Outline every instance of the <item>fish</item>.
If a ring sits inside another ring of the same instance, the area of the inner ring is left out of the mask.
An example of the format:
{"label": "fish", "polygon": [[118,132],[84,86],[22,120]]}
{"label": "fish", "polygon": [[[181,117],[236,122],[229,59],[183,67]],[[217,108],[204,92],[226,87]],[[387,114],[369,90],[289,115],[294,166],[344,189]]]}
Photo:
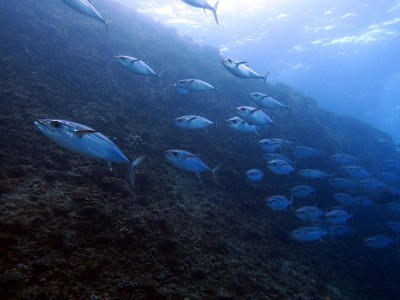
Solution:
{"label": "fish", "polygon": [[296,147],[292,147],[292,149],[294,152],[295,159],[296,158],[300,159],[302,158],[306,158],[315,157],[321,155],[321,151],[314,149],[310,147],[302,146],[294,146]]}
{"label": "fish", "polygon": [[106,161],[108,168],[112,171],[112,163],[125,164],[130,164],[130,181],[133,188],[135,187],[135,175],[138,165],[144,160],[145,156],[141,156],[131,163],[127,157],[123,153],[111,140],[99,132],[87,126],[67,120],[53,119],[35,119],[34,124],[42,134],[60,146],[69,150],[85,156]]}
{"label": "fish", "polygon": [[350,155],[344,154],[336,154],[329,157],[334,162],[341,166],[358,164],[360,163],[360,159],[356,157]]}
{"label": "fish", "polygon": [[350,195],[346,193],[334,193],[333,195],[334,199],[340,203],[341,204],[345,206],[353,206],[354,204],[354,198]]}
{"label": "fish", "polygon": [[296,197],[303,198],[307,197],[316,190],[314,188],[308,185],[297,185],[293,187],[289,189],[289,191],[293,197]]}
{"label": "fish", "polygon": [[263,79],[265,86],[266,90],[267,88],[267,83],[266,83],[269,73],[268,71],[264,77],[253,70],[248,66],[247,62],[243,61],[237,62],[233,60],[230,58],[224,58],[226,59],[221,59],[221,62],[226,69],[231,73],[236,76],[240,78],[249,79]]}
{"label": "fish", "polygon": [[399,170],[400,168],[400,161],[398,160],[385,160],[384,163],[385,166],[390,169],[395,170]]}
{"label": "fish", "polygon": [[108,36],[109,34],[109,26],[110,20],[106,21],[99,13],[93,5],[91,1],[89,0],[61,0],[63,3],[76,11],[99,21],[103,23],[104,24],[107,31]]}
{"label": "fish", "polygon": [[279,195],[276,195],[269,197],[266,201],[268,207],[269,207],[275,211],[283,211],[287,210],[288,207],[292,205],[292,201],[289,201],[286,197]]}
{"label": "fish", "polygon": [[287,161],[279,159],[274,159],[270,161],[267,161],[267,167],[270,171],[276,175],[287,175],[293,172],[294,170],[293,168]]}
{"label": "fish", "polygon": [[350,179],[346,178],[336,177],[328,180],[328,183],[334,187],[336,188],[349,189],[356,189],[358,186],[358,184],[354,181]]}
{"label": "fish", "polygon": [[386,189],[388,187],[383,182],[374,178],[368,178],[358,182],[359,185],[366,190],[370,192],[374,192]]}
{"label": "fish", "polygon": [[145,63],[137,58],[129,56],[122,55],[118,55],[113,57],[115,61],[131,72],[135,74],[143,75],[148,76],[152,76],[159,77],[159,74],[154,71]]}
{"label": "fish", "polygon": [[289,107],[283,104],[272,97],[268,96],[265,94],[257,92],[254,92],[250,94],[250,98],[254,103],[263,108],[272,109],[279,108],[283,108],[290,109]]}
{"label": "fish", "polygon": [[381,172],[381,175],[384,181],[385,180],[390,182],[394,182],[398,180],[399,178],[399,176],[391,172]]}
{"label": "fish", "polygon": [[368,197],[364,196],[356,196],[358,197],[354,197],[354,203],[359,206],[364,207],[370,207],[375,205],[376,204],[373,200]]}
{"label": "fish", "polygon": [[275,152],[280,149],[282,144],[280,140],[278,140],[266,138],[259,141],[259,143],[262,149],[265,153],[269,153],[271,154]]}
{"label": "fish", "polygon": [[385,205],[386,210],[393,213],[400,213],[400,202],[396,201],[391,201],[393,202],[390,202],[386,204]]}
{"label": "fish", "polygon": [[314,169],[303,169],[297,172],[298,175],[308,179],[320,179],[325,178],[330,176],[332,176],[322,171]]}
{"label": "fish", "polygon": [[198,177],[200,173],[208,171],[212,172],[214,182],[217,184],[217,173],[220,168],[222,164],[218,164],[215,168],[212,169],[205,164],[199,157],[187,151],[178,149],[171,149],[173,150],[168,150],[164,152],[166,159],[175,166],[186,171],[196,173]]}
{"label": "fish", "polygon": [[273,122],[267,114],[263,111],[261,109],[249,106],[241,106],[235,108],[235,114],[242,119],[249,123],[256,125],[271,125],[274,123]]}
{"label": "fish", "polygon": [[187,94],[192,91],[207,91],[214,90],[218,92],[218,89],[206,82],[198,79],[184,79],[177,81],[174,85],[174,87],[177,93],[182,94]]}
{"label": "fish", "polygon": [[315,206],[304,206],[295,210],[295,215],[301,220],[305,222],[309,221],[310,222],[317,220],[317,219],[325,214],[323,211]]}
{"label": "fish", "polygon": [[386,222],[387,227],[392,230],[398,232],[400,232],[400,222],[398,221],[390,221]]}
{"label": "fish", "polygon": [[246,176],[248,181],[253,182],[257,182],[261,181],[264,176],[264,174],[261,170],[257,169],[251,169],[247,171],[246,172]]}
{"label": "fish", "polygon": [[340,168],[339,171],[343,172],[350,177],[358,179],[365,179],[370,177],[370,175],[366,170],[361,167],[353,165],[349,165],[351,166],[345,166]]}
{"label": "fish", "polygon": [[327,221],[333,224],[346,224],[349,219],[353,217],[345,211],[341,210],[333,210],[326,213],[326,217]]}
{"label": "fish", "polygon": [[291,165],[293,165],[293,161],[292,161],[288,158],[287,157],[280,154],[274,153],[268,153],[263,155],[263,159],[266,161],[268,161],[276,159],[284,160],[285,161]]}
{"label": "fish", "polygon": [[226,120],[225,122],[229,128],[241,134],[245,134],[254,132],[254,133],[258,134],[257,130],[261,128],[263,126],[251,124],[236,116]]}
{"label": "fish", "polygon": [[394,242],[394,239],[386,236],[384,235],[373,235],[364,239],[364,245],[365,245],[372,248],[382,248],[387,247]]}
{"label": "fish", "polygon": [[172,122],[173,124],[178,127],[186,129],[204,129],[214,123],[206,118],[200,116],[192,115],[187,115],[176,118]]}
{"label": "fish", "polygon": [[217,12],[219,1],[217,1],[213,7],[205,0],[182,0],[182,1],[191,6],[199,8],[203,8],[204,12],[205,12],[206,9],[212,11],[217,25],[219,25],[219,22]]}
{"label": "fish", "polygon": [[295,240],[309,242],[313,241],[320,240],[328,234],[328,232],[318,227],[314,226],[305,226],[296,229],[290,232],[289,237]]}

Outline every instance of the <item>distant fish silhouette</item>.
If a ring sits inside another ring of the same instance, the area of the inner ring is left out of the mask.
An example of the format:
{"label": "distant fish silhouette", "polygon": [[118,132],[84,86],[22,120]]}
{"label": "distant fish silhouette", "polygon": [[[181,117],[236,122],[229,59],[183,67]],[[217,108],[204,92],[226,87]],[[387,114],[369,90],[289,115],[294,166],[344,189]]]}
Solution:
{"label": "distant fish silhouette", "polygon": [[217,10],[219,2],[220,1],[217,1],[213,8],[206,0],[181,0],[191,6],[199,8],[203,8],[204,12],[205,12],[206,9],[211,10],[213,13],[217,24],[219,25],[218,17],[217,14]]}

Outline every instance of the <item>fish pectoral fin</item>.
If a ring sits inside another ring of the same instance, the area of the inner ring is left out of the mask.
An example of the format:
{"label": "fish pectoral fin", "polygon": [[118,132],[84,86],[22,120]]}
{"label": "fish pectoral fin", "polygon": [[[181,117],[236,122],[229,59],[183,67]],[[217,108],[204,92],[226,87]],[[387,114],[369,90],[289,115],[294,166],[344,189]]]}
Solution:
{"label": "fish pectoral fin", "polygon": [[250,113],[253,114],[257,111],[261,110],[261,108],[256,108],[252,110],[251,109]]}
{"label": "fish pectoral fin", "polygon": [[247,64],[247,62],[246,61],[242,61],[240,62],[236,62],[236,65],[239,66],[241,64]]}
{"label": "fish pectoral fin", "polygon": [[192,120],[196,119],[196,116],[194,116],[190,118],[189,117],[188,122],[194,121]]}
{"label": "fish pectoral fin", "polygon": [[131,65],[132,64],[140,60],[136,58],[134,58],[130,60]]}
{"label": "fish pectoral fin", "polygon": [[196,156],[194,155],[187,155],[183,158],[187,159],[192,158],[196,158]]}
{"label": "fish pectoral fin", "polygon": [[82,137],[85,135],[94,133],[98,132],[95,130],[76,130],[75,129],[74,134],[81,138]]}

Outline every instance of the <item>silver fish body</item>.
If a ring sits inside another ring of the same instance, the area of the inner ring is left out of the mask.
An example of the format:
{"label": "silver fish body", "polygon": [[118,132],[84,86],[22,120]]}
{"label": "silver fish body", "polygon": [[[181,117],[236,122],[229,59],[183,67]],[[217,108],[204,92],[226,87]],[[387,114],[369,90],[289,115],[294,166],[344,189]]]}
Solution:
{"label": "silver fish body", "polygon": [[335,225],[342,224],[346,224],[347,222],[352,216],[345,211],[341,210],[333,210],[326,213],[326,219],[332,224],[337,224]]}
{"label": "silver fish body", "polygon": [[262,126],[251,124],[236,116],[231,118],[230,118],[225,121],[228,127],[235,131],[239,133],[244,134],[255,132]]}
{"label": "silver fish body", "polygon": [[147,64],[140,60],[134,57],[122,55],[117,55],[119,56],[114,56],[114,60],[131,72],[136,74],[150,76],[154,76],[158,77],[160,75],[159,74],[152,70]]}
{"label": "silver fish body", "polygon": [[213,90],[217,91],[217,88],[206,82],[198,79],[185,79],[177,81],[174,85],[174,86],[178,93],[179,93],[180,90],[185,90],[189,91],[187,93],[191,91],[208,91]]}
{"label": "silver fish body", "polygon": [[259,78],[264,80],[265,81],[268,74],[265,76],[263,76],[257,73],[248,66],[246,62],[236,62],[229,58],[225,59],[221,59],[221,62],[226,69],[231,73],[236,76],[240,78],[250,79],[253,78]]}
{"label": "silver fish body", "polygon": [[309,195],[315,191],[316,190],[312,187],[308,185],[297,185],[289,189],[292,196],[302,198],[308,197]]}
{"label": "silver fish body", "polygon": [[248,106],[241,106],[235,108],[235,114],[242,119],[249,123],[256,125],[271,125],[274,123],[273,122],[267,114],[260,109],[254,107]]}
{"label": "silver fish body", "polygon": [[74,10],[101,22],[104,24],[108,33],[108,22],[103,19],[103,18],[89,0],[61,0],[62,2]]}
{"label": "silver fish body", "polygon": [[321,179],[329,177],[330,175],[322,171],[314,169],[303,169],[297,172],[299,176],[301,176],[308,179]]}
{"label": "silver fish body", "polygon": [[[87,126],[77,123],[65,120],[51,119],[37,119],[34,123],[41,133],[45,135],[48,138],[62,147],[82,155],[89,157],[106,161],[111,171],[113,163],[124,164],[128,164],[131,162],[123,153],[111,140],[99,132]],[[143,160],[144,155],[131,164],[131,182],[134,186],[134,174],[139,163]]]}
{"label": "silver fish body", "polygon": [[394,242],[394,239],[383,235],[372,235],[374,236],[370,236],[364,239],[364,244],[369,247],[374,248],[382,248],[387,247]]}
{"label": "silver fish body", "polygon": [[257,182],[261,181],[264,176],[264,174],[261,170],[257,169],[251,169],[247,171],[246,172],[247,181],[248,179],[251,182]]}
{"label": "silver fish body", "polygon": [[295,240],[309,242],[313,241],[320,240],[325,236],[329,233],[328,232],[318,227],[314,226],[304,226],[306,227],[301,227],[294,230],[289,234],[290,238],[294,239]]}
{"label": "silver fish body", "polygon": [[186,115],[177,118],[172,121],[175,126],[186,129],[203,129],[213,124],[213,122],[204,117],[193,115]]}
{"label": "silver fish body", "polygon": [[287,161],[279,159],[274,159],[270,161],[267,161],[267,167],[270,171],[276,175],[287,175],[293,172],[294,170],[293,168]]}
{"label": "silver fish body", "polygon": [[300,208],[295,210],[295,215],[301,220],[305,222],[309,221],[309,222],[317,220],[320,217],[324,215],[324,212],[320,209],[314,206],[304,206]]}
{"label": "silver fish body", "polygon": [[290,206],[292,202],[287,199],[286,197],[279,195],[275,195],[270,197],[265,201],[267,202],[267,206],[274,210],[275,211],[285,211]]}
{"label": "silver fish body", "polygon": [[205,10],[211,10],[213,13],[216,23],[219,25],[219,22],[217,12],[219,1],[217,1],[213,7],[205,0],[182,0],[182,1],[191,6],[199,8],[203,8]]}
{"label": "silver fish body", "polygon": [[288,109],[289,107],[285,105],[273,98],[262,93],[256,92],[250,94],[250,98],[254,103],[263,108],[271,109],[280,108],[284,108]]}

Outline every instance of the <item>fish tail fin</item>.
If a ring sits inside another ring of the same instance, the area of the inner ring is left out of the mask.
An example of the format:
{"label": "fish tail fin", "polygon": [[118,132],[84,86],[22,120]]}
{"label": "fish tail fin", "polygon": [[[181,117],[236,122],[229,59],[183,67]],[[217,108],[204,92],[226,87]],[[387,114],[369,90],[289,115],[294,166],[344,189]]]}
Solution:
{"label": "fish tail fin", "polygon": [[104,23],[107,33],[108,37],[110,37],[109,26],[112,20],[112,18],[108,19],[110,20],[104,21]]}
{"label": "fish tail fin", "polygon": [[217,10],[219,2],[218,0],[213,8],[213,14],[215,18],[217,24],[219,25],[218,15],[217,14]]}
{"label": "fish tail fin", "polygon": [[212,169],[214,183],[217,184],[217,174],[219,170],[222,165],[222,163],[219,163],[216,167]]}
{"label": "fish tail fin", "polygon": [[163,69],[160,73],[156,73],[159,79],[160,87],[163,88],[162,79],[163,76],[165,72]]}
{"label": "fish tail fin", "polygon": [[330,227],[329,231],[332,242],[335,243],[335,240],[333,234],[333,229],[331,228]]}
{"label": "fish tail fin", "polygon": [[129,179],[131,184],[134,189],[135,187],[135,177],[136,171],[139,165],[144,159],[147,156],[143,155],[138,158],[133,162],[132,163],[130,169],[130,174]]}
{"label": "fish tail fin", "polygon": [[289,203],[291,212],[293,213],[294,209],[293,211],[294,196],[295,195],[291,195]]}
{"label": "fish tail fin", "polygon": [[220,100],[220,89],[218,85],[216,89],[217,95],[217,99]]}
{"label": "fish tail fin", "polygon": [[263,78],[266,91],[266,94],[268,94],[267,81],[268,77],[270,73],[271,72],[267,72]]}

